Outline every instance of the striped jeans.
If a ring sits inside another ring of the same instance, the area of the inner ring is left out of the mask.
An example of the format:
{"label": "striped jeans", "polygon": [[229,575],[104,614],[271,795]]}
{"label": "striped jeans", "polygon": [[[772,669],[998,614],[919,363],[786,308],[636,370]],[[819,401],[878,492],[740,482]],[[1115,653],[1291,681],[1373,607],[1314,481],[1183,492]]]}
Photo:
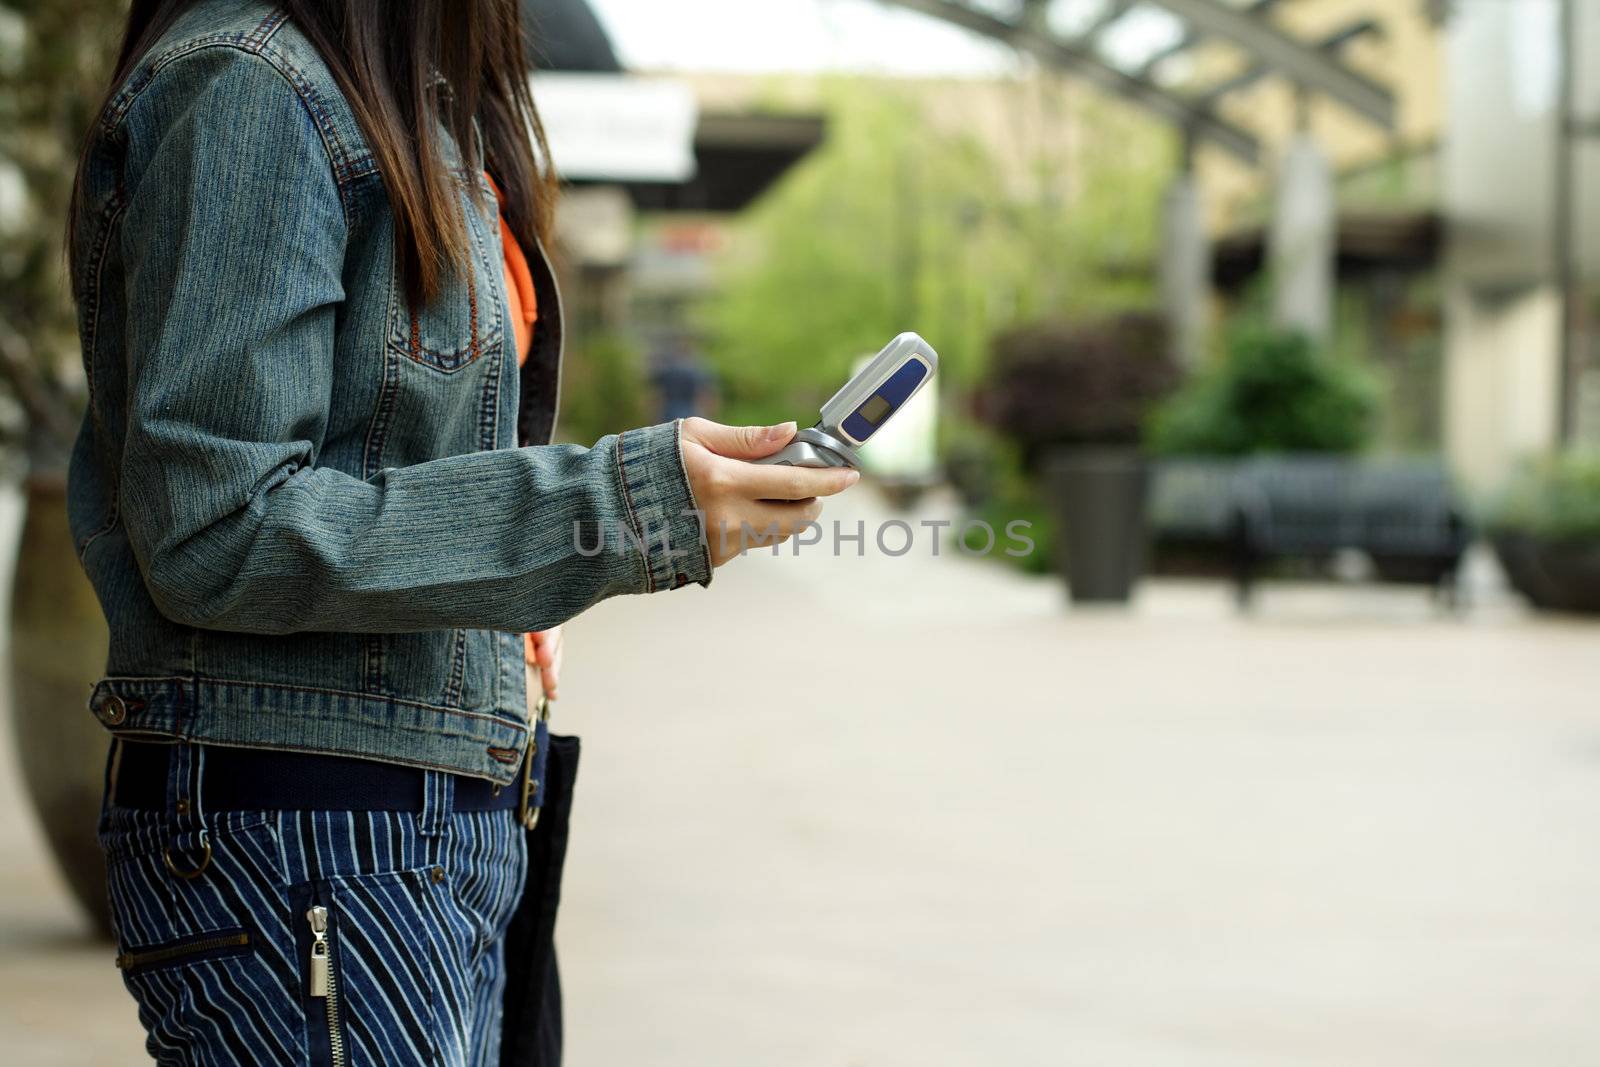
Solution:
{"label": "striped jeans", "polygon": [[[147,1034],[146,1048],[160,1064],[173,1064],[491,1067],[499,1063],[506,930],[522,890],[527,867],[525,835],[512,811],[450,811],[450,776],[429,771],[421,811],[203,811],[185,802],[163,811],[106,805],[100,827],[121,970]],[[177,745],[173,778],[203,774],[203,752],[198,746]]]}

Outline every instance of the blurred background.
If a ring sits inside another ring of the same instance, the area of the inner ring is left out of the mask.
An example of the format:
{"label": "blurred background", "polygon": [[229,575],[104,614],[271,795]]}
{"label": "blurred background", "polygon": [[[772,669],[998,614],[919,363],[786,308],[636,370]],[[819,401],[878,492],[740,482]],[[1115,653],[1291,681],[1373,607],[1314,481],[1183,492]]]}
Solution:
{"label": "blurred background", "polygon": [[[681,415],[808,424],[858,360],[904,329],[922,333],[942,355],[937,382],[867,450],[870,478],[824,515],[865,540],[755,556],[720,570],[711,591],[610,601],[572,623],[556,728],[586,739],[561,924],[571,1064],[1516,1065],[1600,1063],[1600,327],[1600,2],[1557,0],[529,0],[534,92],[568,191],[558,215],[570,340],[559,436],[573,442]],[[0,1035],[10,1063],[137,1063],[140,1032],[105,943],[93,825],[106,739],[83,704],[104,659],[104,628],[64,530],[62,470],[84,393],[59,239],[73,164],[125,10],[117,0],[0,0],[0,559],[13,561],[0,785]],[[983,551],[984,531],[1027,521],[1033,552]]]}

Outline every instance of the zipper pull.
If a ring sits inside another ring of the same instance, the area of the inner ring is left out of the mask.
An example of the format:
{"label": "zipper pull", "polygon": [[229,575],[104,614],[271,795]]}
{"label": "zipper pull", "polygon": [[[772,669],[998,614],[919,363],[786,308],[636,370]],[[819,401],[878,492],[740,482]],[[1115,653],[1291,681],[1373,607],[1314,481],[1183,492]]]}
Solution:
{"label": "zipper pull", "polygon": [[309,961],[309,996],[319,998],[328,997],[329,973],[329,947],[327,937],[328,908],[315,904],[306,913],[313,937]]}

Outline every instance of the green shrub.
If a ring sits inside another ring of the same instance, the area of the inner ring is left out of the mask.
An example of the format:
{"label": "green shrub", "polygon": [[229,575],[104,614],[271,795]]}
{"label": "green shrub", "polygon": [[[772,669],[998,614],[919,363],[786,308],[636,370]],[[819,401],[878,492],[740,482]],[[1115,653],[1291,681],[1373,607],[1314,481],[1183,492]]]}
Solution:
{"label": "green shrub", "polygon": [[1490,529],[1500,532],[1527,533],[1553,540],[1600,541],[1600,452],[1564,454],[1525,464],[1491,505],[1485,520]]}
{"label": "green shrub", "polygon": [[1247,321],[1229,333],[1226,357],[1217,367],[1202,372],[1152,414],[1145,439],[1153,451],[1163,454],[1240,455],[1261,452],[1347,453],[1360,450],[1371,440],[1376,424],[1378,391],[1375,380],[1364,370],[1324,354],[1304,335]]}

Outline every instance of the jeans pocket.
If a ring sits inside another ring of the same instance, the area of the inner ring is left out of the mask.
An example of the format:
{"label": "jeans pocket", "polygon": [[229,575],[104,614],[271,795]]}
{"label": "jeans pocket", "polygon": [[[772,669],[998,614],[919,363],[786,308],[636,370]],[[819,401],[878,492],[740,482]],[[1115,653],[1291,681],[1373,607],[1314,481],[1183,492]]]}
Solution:
{"label": "jeans pocket", "polygon": [[[166,844],[172,840],[163,813],[113,808],[106,813],[101,841],[107,855],[108,889],[118,951],[117,963],[147,1034],[146,1048],[161,1063],[232,1062],[240,1049],[249,1050],[253,1063],[292,1063],[301,1060],[302,1024],[297,1005],[285,997],[290,957],[289,931],[280,923],[283,885],[275,827],[264,813],[228,813],[206,819],[204,831],[210,858],[192,879],[173,872]],[[179,871],[199,868],[192,856],[178,856]]]}
{"label": "jeans pocket", "polygon": [[[439,291],[423,306],[409,299],[402,274],[397,267],[391,284],[388,346],[415,362],[449,374],[469,365],[501,344],[505,329],[501,305],[503,260],[497,218],[491,221],[463,185],[457,193],[468,247],[459,267],[453,265],[441,275]],[[491,194],[486,203],[495,204]]]}

